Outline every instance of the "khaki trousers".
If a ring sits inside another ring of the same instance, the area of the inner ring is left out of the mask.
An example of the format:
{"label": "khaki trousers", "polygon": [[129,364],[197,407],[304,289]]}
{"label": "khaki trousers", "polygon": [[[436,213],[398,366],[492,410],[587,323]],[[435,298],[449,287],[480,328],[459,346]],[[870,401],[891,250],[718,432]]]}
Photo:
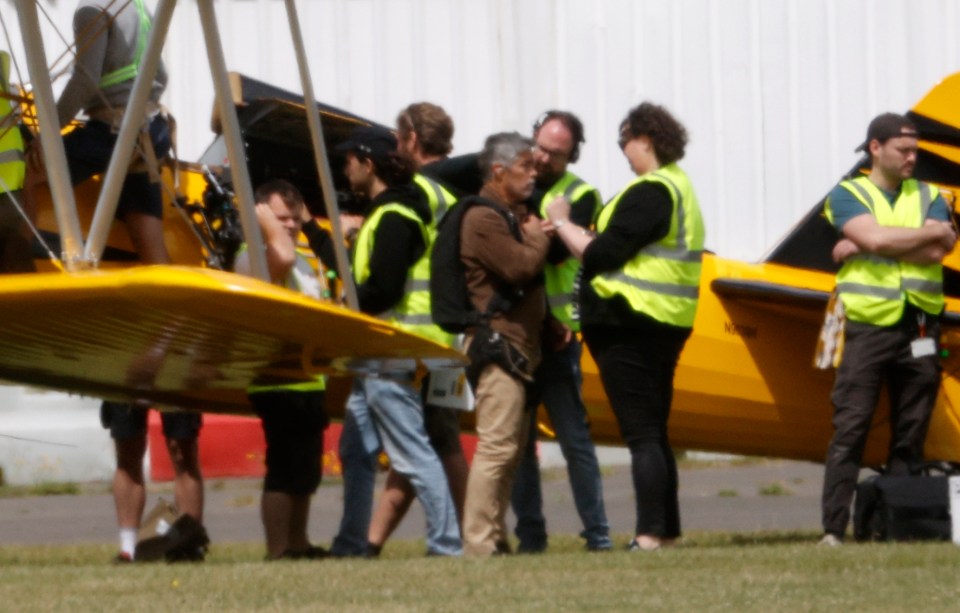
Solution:
{"label": "khaki trousers", "polygon": [[530,420],[524,415],[525,391],[523,383],[495,365],[489,365],[481,374],[476,391],[476,425],[478,441],[468,479],[463,522],[464,551],[467,556],[487,557],[498,551],[498,545],[507,542],[505,518],[509,504],[514,474],[519,462],[529,429]]}

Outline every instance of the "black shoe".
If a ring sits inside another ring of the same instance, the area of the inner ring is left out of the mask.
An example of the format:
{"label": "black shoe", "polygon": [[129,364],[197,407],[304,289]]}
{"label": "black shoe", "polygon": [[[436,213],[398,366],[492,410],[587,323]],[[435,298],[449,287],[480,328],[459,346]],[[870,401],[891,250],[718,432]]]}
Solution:
{"label": "black shoe", "polygon": [[166,561],[169,563],[179,563],[186,562],[193,563],[205,561],[205,557],[207,550],[207,546],[199,546],[192,549],[179,549],[171,551],[166,554]]}
{"label": "black shoe", "polygon": [[541,554],[546,551],[547,547],[546,543],[541,543],[531,544],[521,543],[518,545],[517,552],[519,554],[532,554],[530,555]]}
{"label": "black shoe", "polygon": [[318,546],[310,545],[304,550],[295,551],[289,549],[285,551],[279,556],[274,558],[268,557],[267,560],[319,560],[328,558],[331,554],[325,549]]}
{"label": "black shoe", "polygon": [[612,543],[608,538],[604,541],[596,542],[587,542],[586,547],[587,551],[594,552],[603,552],[610,551],[614,548]]}
{"label": "black shoe", "polygon": [[497,541],[495,544],[496,549],[492,555],[497,556],[505,556],[512,555],[513,551],[508,542],[504,540],[505,541]]}

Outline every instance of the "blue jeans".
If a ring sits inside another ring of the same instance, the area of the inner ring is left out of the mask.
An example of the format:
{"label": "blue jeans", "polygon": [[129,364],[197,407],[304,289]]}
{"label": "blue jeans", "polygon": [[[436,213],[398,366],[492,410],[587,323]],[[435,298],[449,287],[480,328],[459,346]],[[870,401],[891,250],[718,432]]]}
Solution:
{"label": "blue jeans", "polygon": [[[581,534],[590,549],[606,549],[611,547],[602,491],[602,481],[594,443],[591,438],[586,413],[581,394],[582,374],[580,369],[581,343],[575,338],[560,352],[544,351],[543,360],[534,376],[536,381],[534,392],[545,406],[567,465],[568,475],[576,507],[584,527]],[[536,411],[530,411],[534,424],[515,477],[511,501],[517,520],[515,533],[519,540],[519,551],[542,551],[547,545],[546,523],[542,511],[543,507],[539,465],[536,453]]]}
{"label": "blue jeans", "polygon": [[339,451],[343,469],[344,511],[338,534],[334,540],[331,553],[341,556],[363,556],[367,554],[368,532],[372,514],[378,455],[381,447],[385,450],[395,470],[409,479],[426,515],[428,553],[438,555],[459,555],[463,552],[455,509],[441,462],[429,442],[424,426],[421,396],[408,375],[394,377],[382,376],[357,377],[347,403]]}

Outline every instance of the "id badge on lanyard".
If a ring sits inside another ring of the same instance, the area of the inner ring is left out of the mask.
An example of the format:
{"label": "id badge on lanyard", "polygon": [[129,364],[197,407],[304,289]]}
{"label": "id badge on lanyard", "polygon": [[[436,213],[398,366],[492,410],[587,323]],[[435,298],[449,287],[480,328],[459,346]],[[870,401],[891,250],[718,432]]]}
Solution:
{"label": "id badge on lanyard", "polygon": [[923,313],[917,315],[918,331],[918,337],[910,343],[912,357],[919,358],[936,354],[936,342],[934,338],[926,336],[926,315]]}

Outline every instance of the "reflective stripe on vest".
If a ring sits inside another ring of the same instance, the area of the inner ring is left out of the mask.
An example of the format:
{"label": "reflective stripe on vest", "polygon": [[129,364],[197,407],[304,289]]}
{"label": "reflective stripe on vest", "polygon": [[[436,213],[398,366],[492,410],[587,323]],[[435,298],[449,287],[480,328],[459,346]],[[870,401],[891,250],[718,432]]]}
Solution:
{"label": "reflective stripe on vest", "polygon": [[449,208],[456,204],[457,198],[441,184],[417,172],[414,177],[414,182],[424,193],[433,216],[431,227],[434,231]]}
{"label": "reflective stripe on vest", "polygon": [[[274,391],[294,391],[298,392],[325,391],[326,376],[318,375],[315,380],[289,384],[265,385],[248,385],[247,394]],[[282,286],[315,298],[319,298],[319,288],[314,292],[305,291],[297,280],[296,275],[292,269]],[[307,270],[313,272],[311,265],[302,254],[297,253],[294,267],[300,269],[305,275]],[[247,243],[242,243],[237,252],[237,256],[247,251]]]}
{"label": "reflective stripe on vest", "polygon": [[25,171],[24,146],[19,126],[17,104],[2,95],[13,94],[9,85],[9,74],[10,58],[6,52],[0,51],[0,193],[18,190],[23,186]]}
{"label": "reflective stripe on vest", "polygon": [[430,232],[419,216],[407,206],[396,203],[388,203],[377,208],[370,217],[365,220],[358,234],[354,254],[353,270],[357,285],[364,283],[370,276],[370,259],[373,252],[375,235],[380,222],[386,213],[395,213],[415,222],[420,230],[426,247],[422,256],[409,268],[403,298],[390,309],[376,316],[381,319],[392,323],[402,329],[448,346],[452,344],[454,336],[444,331],[434,324],[431,315],[429,284],[430,272],[430,255],[433,243]]}
{"label": "reflective stripe on vest", "polygon": [[247,389],[248,394],[264,392],[277,391],[312,392],[325,391],[326,376],[318,375],[316,381],[308,381],[299,383],[270,385],[249,385]]}
{"label": "reflective stripe on vest", "polygon": [[609,224],[622,197],[629,189],[643,182],[658,182],[667,188],[673,205],[670,226],[666,236],[657,242],[642,249],[618,271],[598,275],[591,280],[591,286],[602,299],[621,295],[634,310],[667,324],[683,327],[692,327],[698,303],[700,277],[705,231],[698,201],[688,177],[676,164],[670,164],[634,180],[601,210],[597,223],[597,230],[601,235]]}
{"label": "reflective stripe on vest", "polygon": [[[579,331],[579,322],[573,318],[573,290],[580,263],[576,258],[571,256],[562,262],[555,264],[547,263],[544,268],[545,288],[549,305],[553,316],[574,331]],[[547,219],[546,206],[556,198],[562,196],[573,206],[588,194],[597,190],[572,173],[567,171],[543,196],[540,206],[540,214],[543,219]],[[598,195],[596,201],[600,201]]]}
{"label": "reflective stripe on vest", "polygon": [[103,75],[100,80],[98,85],[102,89],[135,79],[137,75],[147,44],[151,28],[151,20],[143,0],[134,0],[139,18],[139,28],[135,55],[132,63]]}
{"label": "reflective stripe on vest", "polygon": [[[837,287],[848,318],[854,321],[881,326],[894,325],[901,319],[906,301],[928,313],[938,315],[944,308],[942,265],[938,264],[923,265],[904,262],[872,254],[859,254],[847,259],[837,276]],[[847,190],[870,211],[879,225],[889,227],[922,228],[933,202],[939,195],[937,188],[913,179],[904,180],[898,196],[892,207],[885,193],[865,176],[841,182],[840,186]],[[832,222],[833,216],[828,199],[825,209],[826,216]]]}

